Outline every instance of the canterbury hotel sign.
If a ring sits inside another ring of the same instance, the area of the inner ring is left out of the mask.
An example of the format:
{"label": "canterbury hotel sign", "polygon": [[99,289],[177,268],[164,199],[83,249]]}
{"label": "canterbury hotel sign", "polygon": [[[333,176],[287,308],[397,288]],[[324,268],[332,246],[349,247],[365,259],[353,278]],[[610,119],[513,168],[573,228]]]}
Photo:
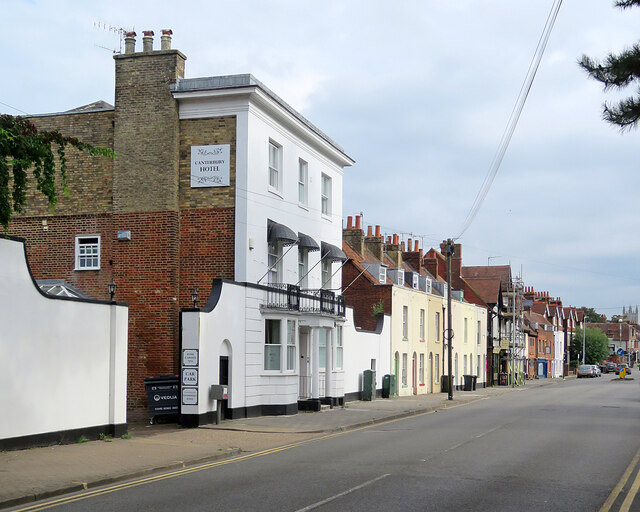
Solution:
{"label": "canterbury hotel sign", "polygon": [[192,188],[199,187],[218,187],[230,185],[230,144],[219,145],[191,146],[191,178],[190,183]]}

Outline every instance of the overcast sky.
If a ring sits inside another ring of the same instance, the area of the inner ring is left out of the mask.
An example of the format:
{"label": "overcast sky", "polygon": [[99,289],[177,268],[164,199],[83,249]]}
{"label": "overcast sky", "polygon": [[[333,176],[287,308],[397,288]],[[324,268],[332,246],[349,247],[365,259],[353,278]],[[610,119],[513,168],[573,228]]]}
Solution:
{"label": "overcast sky", "polygon": [[[344,148],[357,164],[344,172],[344,217],[363,211],[365,224],[380,224],[384,233],[413,233],[429,248],[457,235],[488,170],[517,97],[553,0],[438,0],[386,2],[341,0],[237,1],[32,1],[2,0],[1,25],[5,75],[0,88],[0,111],[14,115],[63,111],[98,100],[114,101],[114,67],[111,50],[120,48],[118,35],[95,26],[95,22],[137,31],[139,47],[143,30],[155,30],[157,48],[161,28],[173,29],[173,47],[187,55],[186,78],[251,72]],[[564,0],[528,100],[500,170],[479,214],[461,239],[464,265],[511,264],[515,274],[522,273],[526,285],[562,298],[564,305],[591,306],[610,316],[626,305],[640,303],[640,218],[638,210],[640,132],[621,133],[601,120],[601,102],[617,95],[605,92],[575,64],[583,53],[597,58],[622,49],[640,40],[640,9],[618,10],[611,0]]]}

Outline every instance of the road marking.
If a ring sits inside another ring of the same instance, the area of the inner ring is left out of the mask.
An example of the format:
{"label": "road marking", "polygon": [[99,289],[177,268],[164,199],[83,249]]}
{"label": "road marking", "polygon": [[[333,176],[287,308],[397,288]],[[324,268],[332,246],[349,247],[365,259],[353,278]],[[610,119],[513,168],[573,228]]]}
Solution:
{"label": "road marking", "polygon": [[347,490],[318,502],[303,508],[294,512],[305,512],[319,507],[337,499],[355,491],[361,489],[378,481],[391,475],[389,474],[384,474],[364,483]]}
{"label": "road marking", "polygon": [[[375,425],[371,424],[359,427],[325,435],[245,455],[182,469],[116,485],[93,491],[89,491],[81,495],[69,496],[15,510],[14,512],[35,512],[115,492],[179,476],[241,461],[268,455],[319,441],[369,429]],[[395,418],[377,423],[375,426],[379,426],[428,415],[441,411],[445,411],[468,405],[490,397],[449,406],[445,403],[443,409],[435,409],[399,418]]]}
{"label": "road marking", "polygon": [[640,458],[640,449],[639,449],[626,469],[617,485],[614,488],[605,502],[601,508],[599,512],[608,512],[622,490],[632,473]]}
{"label": "road marking", "polygon": [[640,487],[640,473],[639,471],[620,509],[620,512],[629,512],[631,506],[637,494]]}

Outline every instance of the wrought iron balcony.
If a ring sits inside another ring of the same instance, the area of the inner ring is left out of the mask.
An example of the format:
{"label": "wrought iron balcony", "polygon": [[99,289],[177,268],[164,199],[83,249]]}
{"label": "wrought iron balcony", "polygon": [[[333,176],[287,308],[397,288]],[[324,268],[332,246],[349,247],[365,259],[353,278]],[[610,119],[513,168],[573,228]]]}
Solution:
{"label": "wrought iron balcony", "polygon": [[267,299],[264,306],[269,309],[276,309],[294,311],[298,311],[308,313],[321,313],[344,317],[345,315],[345,298],[341,295],[336,295],[333,291],[322,289],[302,289],[295,285],[279,283],[277,284],[267,284]]}

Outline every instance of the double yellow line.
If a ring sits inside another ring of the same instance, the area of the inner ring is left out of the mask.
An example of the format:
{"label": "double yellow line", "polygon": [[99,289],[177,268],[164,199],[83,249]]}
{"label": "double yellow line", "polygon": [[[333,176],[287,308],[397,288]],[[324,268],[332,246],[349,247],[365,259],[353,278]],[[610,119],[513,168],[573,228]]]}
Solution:
{"label": "double yellow line", "polygon": [[[634,471],[640,459],[640,448],[626,469],[617,485],[616,485],[607,499],[601,508],[599,512],[608,512],[611,508]],[[627,495],[618,512],[629,512],[631,506],[640,488],[640,470],[636,476]]]}

